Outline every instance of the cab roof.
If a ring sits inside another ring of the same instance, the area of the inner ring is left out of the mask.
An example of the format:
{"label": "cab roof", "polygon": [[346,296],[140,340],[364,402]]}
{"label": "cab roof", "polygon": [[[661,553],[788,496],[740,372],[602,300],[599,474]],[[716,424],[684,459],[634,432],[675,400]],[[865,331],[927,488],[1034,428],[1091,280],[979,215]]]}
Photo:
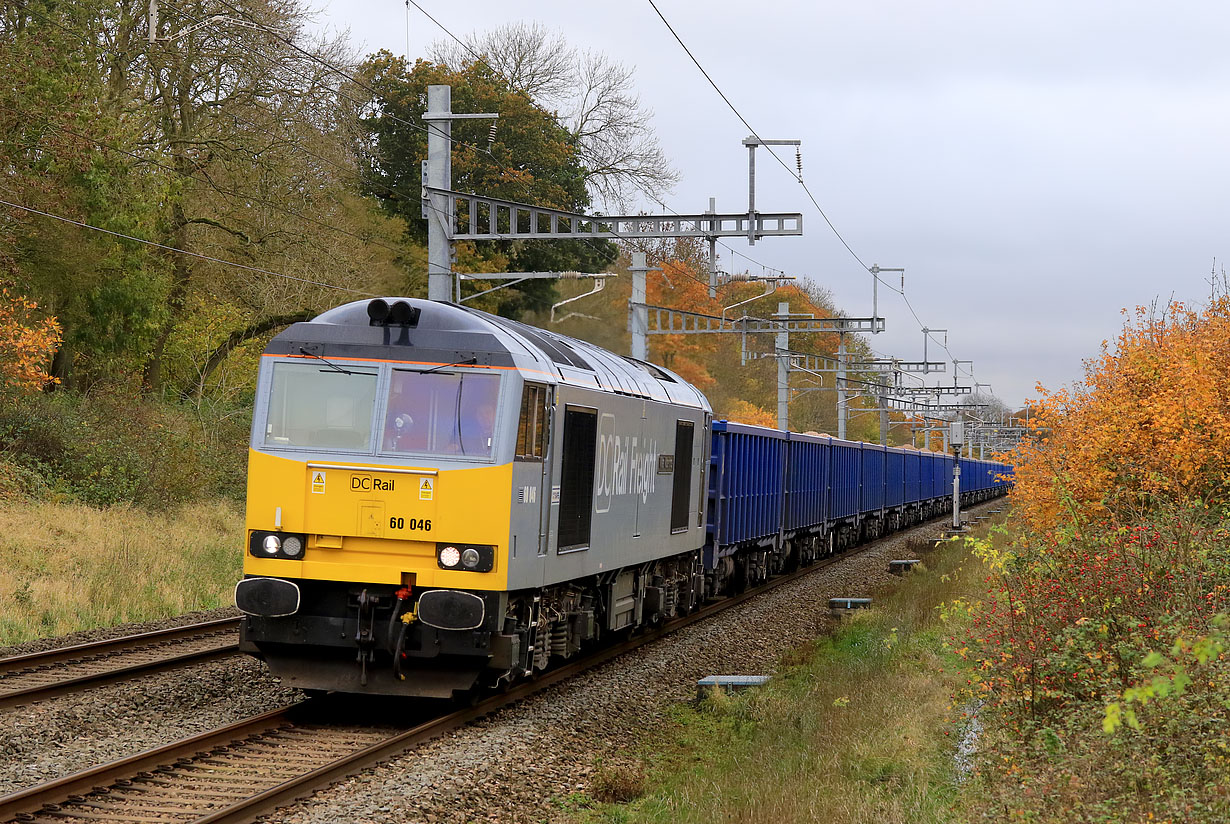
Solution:
{"label": "cab roof", "polygon": [[458,364],[473,359],[473,366],[515,368],[531,380],[571,385],[709,410],[708,400],[698,390],[671,371],[657,365],[614,354],[588,342],[452,303],[393,297],[380,299],[390,306],[402,301],[410,307],[409,322],[381,324],[369,317],[370,300],[355,301],[330,309],[312,320],[291,325],[269,341],[264,354],[275,356],[309,356],[431,364]]}

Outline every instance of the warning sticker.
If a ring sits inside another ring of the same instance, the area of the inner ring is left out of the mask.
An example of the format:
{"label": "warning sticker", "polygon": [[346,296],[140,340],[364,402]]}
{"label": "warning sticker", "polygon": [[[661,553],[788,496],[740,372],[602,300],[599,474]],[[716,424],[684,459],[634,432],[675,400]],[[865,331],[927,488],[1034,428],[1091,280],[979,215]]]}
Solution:
{"label": "warning sticker", "polygon": [[325,493],[326,481],[326,477],[325,472],[318,470],[312,473],[311,486],[311,492],[314,494],[321,494]]}
{"label": "warning sticker", "polygon": [[419,485],[419,499],[427,501],[433,500],[434,486],[433,479],[429,477],[420,478]]}

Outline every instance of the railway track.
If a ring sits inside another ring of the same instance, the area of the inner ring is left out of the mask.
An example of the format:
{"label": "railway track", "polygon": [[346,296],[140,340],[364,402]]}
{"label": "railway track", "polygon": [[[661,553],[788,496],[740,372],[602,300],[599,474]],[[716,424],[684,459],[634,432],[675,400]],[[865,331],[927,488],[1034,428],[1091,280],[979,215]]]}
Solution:
{"label": "railway track", "polygon": [[234,617],[39,652],[0,659],[0,709],[20,705],[101,685],[143,676],[192,663],[199,663],[237,653],[239,618]]}
{"label": "railway track", "polygon": [[[751,598],[872,548],[878,541],[774,579],[757,589],[710,604],[694,613],[550,671],[478,703],[436,716],[408,720],[396,728],[359,723],[345,719],[345,700],[331,696],[309,700],[0,798],[0,822],[112,822],[218,824],[248,822],[428,741],[690,625],[739,606]],[[372,716],[370,701],[357,702],[368,718]]]}

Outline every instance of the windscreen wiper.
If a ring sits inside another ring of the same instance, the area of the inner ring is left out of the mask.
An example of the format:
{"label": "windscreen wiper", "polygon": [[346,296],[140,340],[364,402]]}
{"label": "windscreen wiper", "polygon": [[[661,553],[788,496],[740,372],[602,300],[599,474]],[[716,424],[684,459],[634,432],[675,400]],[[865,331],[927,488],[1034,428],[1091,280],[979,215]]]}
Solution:
{"label": "windscreen wiper", "polygon": [[477,357],[471,357],[471,358],[454,363],[448,364],[442,364],[422,372],[419,374],[429,374],[437,371],[441,369],[457,366],[469,365],[473,365],[477,363]]}
{"label": "windscreen wiper", "polygon": [[299,352],[304,355],[320,360],[333,370],[346,375],[353,375],[358,373],[341,368],[323,357],[307,350],[303,347],[299,347]]}

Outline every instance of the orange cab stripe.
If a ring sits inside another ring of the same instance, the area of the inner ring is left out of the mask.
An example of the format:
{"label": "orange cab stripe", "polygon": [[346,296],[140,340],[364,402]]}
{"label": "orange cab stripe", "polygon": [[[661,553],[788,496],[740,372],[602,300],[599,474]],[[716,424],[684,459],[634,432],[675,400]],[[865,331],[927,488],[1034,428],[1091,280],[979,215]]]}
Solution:
{"label": "orange cab stripe", "polygon": [[[385,363],[412,365],[439,366],[454,366],[472,369],[483,369],[525,372],[547,376],[560,382],[587,385],[578,381],[570,380],[567,376],[517,366],[505,367],[486,365],[445,363],[425,361],[398,360],[385,358],[333,357],[329,361],[348,362]],[[268,358],[322,360],[322,356],[305,355],[262,353],[262,357]],[[653,395],[645,396],[636,395],[632,397],[640,397],[664,403],[674,403],[669,397]],[[593,383],[593,388],[599,391],[610,392],[609,388],[603,388],[596,378]]]}

